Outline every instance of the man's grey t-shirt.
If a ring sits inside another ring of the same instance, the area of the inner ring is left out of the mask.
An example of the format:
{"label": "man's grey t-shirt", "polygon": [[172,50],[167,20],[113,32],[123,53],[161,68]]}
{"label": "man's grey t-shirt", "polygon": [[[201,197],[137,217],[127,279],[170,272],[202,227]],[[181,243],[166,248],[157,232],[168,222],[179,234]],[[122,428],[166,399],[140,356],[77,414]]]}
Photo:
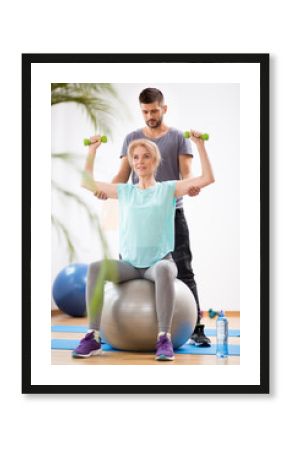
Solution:
{"label": "man's grey t-shirt", "polygon": [[[141,129],[136,130],[128,134],[125,138],[121,153],[121,157],[126,156],[128,147],[131,141],[138,139],[147,139],[152,141],[157,144],[161,154],[161,162],[158,168],[156,176],[156,180],[162,182],[160,181],[176,180],[180,179],[179,164],[179,155],[183,154],[193,156],[193,152],[191,142],[190,140],[184,138],[182,132],[174,128],[170,128],[167,133],[158,138],[147,138]],[[176,208],[182,208],[182,197],[178,197],[176,204]],[[138,181],[138,176],[132,171],[132,181],[135,185]]]}

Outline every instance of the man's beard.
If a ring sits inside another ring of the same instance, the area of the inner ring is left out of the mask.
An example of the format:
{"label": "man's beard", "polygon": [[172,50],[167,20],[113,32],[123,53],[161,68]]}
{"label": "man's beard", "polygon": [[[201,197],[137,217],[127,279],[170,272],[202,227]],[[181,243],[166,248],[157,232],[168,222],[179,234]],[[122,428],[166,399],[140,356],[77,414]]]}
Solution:
{"label": "man's beard", "polygon": [[153,120],[153,119],[146,121],[146,125],[150,128],[157,128],[161,125],[163,118],[162,116],[159,120]]}

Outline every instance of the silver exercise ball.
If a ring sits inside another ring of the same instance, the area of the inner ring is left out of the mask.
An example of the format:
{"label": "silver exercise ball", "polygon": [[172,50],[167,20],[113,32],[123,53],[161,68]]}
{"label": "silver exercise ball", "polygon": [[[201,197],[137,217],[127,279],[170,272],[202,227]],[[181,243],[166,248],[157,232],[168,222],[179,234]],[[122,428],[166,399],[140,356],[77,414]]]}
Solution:
{"label": "silver exercise ball", "polygon": [[[144,351],[151,351],[155,349],[157,334],[158,333],[155,300],[155,284],[149,280],[141,279],[137,279],[119,284],[107,283],[105,288],[104,301],[100,330],[102,338],[113,347],[121,350]],[[197,309],[194,297],[188,286],[176,278],[175,283],[175,306],[171,330],[173,346],[177,348],[183,345],[190,337],[197,321]]]}

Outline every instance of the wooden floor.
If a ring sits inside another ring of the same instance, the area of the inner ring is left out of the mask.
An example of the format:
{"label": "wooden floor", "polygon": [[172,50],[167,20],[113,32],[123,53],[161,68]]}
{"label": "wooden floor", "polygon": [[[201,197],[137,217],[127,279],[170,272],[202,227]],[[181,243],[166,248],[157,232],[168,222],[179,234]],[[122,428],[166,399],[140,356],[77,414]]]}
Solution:
{"label": "wooden floor", "polygon": [[[240,364],[240,356],[230,356],[224,359],[217,358],[215,355],[200,355],[176,354],[173,362],[159,362],[154,360],[154,353],[120,352],[103,352],[102,355],[84,359],[73,359],[70,350],[51,350],[51,363],[54,365],[154,365],[158,364],[175,365],[236,365]],[[52,316],[52,325],[70,325],[87,326],[86,318],[73,318],[61,313],[56,312]],[[52,338],[61,339],[80,339],[85,335],[82,333],[66,333],[52,332]],[[227,313],[230,328],[240,328],[240,320],[238,312]],[[204,317],[202,321],[207,328],[215,328],[215,319]],[[240,344],[240,338],[229,337],[229,344]],[[216,337],[210,337],[212,344],[216,342]]]}

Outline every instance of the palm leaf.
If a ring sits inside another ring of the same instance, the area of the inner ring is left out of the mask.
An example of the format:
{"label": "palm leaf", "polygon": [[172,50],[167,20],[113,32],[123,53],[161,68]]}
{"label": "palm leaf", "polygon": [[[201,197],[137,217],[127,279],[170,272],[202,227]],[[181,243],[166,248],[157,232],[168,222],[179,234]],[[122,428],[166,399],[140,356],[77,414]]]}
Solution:
{"label": "palm leaf", "polygon": [[51,154],[52,158],[60,159],[66,162],[74,161],[77,160],[82,159],[85,157],[81,154],[77,154],[70,152],[60,152],[58,153],[56,152]]}
{"label": "palm leaf", "polygon": [[103,299],[104,285],[106,281],[110,281],[115,283],[119,283],[119,276],[116,262],[112,260],[105,258],[102,263],[95,286],[92,300],[91,300],[89,309],[88,313],[90,317],[95,317],[101,311],[103,304]]}
{"label": "palm leaf", "polygon": [[58,219],[57,219],[55,215],[51,215],[51,221],[53,225],[59,233],[62,233],[65,239],[67,246],[69,254],[69,262],[71,263],[76,257],[76,251],[72,241],[71,238],[69,231],[63,223]]}
{"label": "palm leaf", "polygon": [[105,237],[100,224],[98,216],[92,212],[88,205],[76,194],[60,186],[59,184],[52,180],[52,187],[60,194],[68,199],[73,201],[84,209],[85,213],[86,213],[91,224],[97,229],[99,237],[101,241],[104,254],[105,258],[109,256],[109,248]]}
{"label": "palm leaf", "polygon": [[80,168],[79,167],[79,161],[84,159],[84,155],[80,154],[76,154],[71,152],[53,152],[52,154],[51,152],[51,157],[53,160],[57,160],[62,161],[67,164],[74,168],[77,172],[81,173],[82,172]]}
{"label": "palm leaf", "polygon": [[[61,103],[73,102],[83,107],[87,114],[96,131],[98,129],[106,134],[111,135],[111,124],[113,120],[119,113],[120,107],[117,109],[115,100],[121,106],[121,101],[112,85],[107,83],[51,83],[51,106]],[[122,111],[125,110],[124,105],[122,105]]]}

